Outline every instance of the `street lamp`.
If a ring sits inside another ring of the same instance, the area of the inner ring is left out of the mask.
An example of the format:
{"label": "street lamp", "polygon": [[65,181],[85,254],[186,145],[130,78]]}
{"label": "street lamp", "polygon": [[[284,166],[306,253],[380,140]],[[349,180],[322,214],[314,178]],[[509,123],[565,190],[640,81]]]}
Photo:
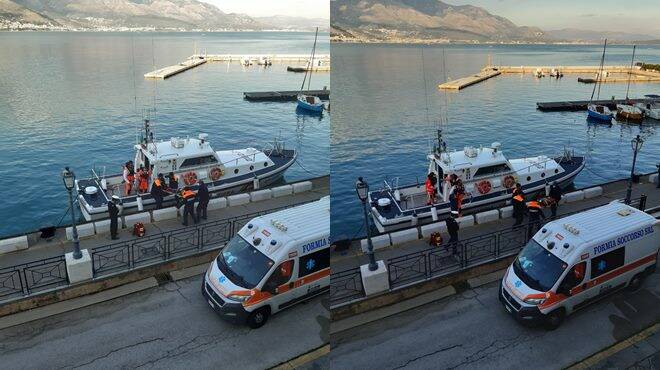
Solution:
{"label": "street lamp", "polygon": [[73,206],[72,190],[74,189],[75,185],[75,175],[73,171],[69,170],[69,167],[65,167],[65,169],[62,173],[62,178],[66,189],[69,196],[69,206],[71,210],[72,226],[74,249],[73,255],[74,259],[78,259],[82,258],[82,253],[80,249],[78,234],[76,224],[75,214]]}
{"label": "street lamp", "polygon": [[630,204],[631,200],[632,190],[632,183],[635,170],[636,161],[637,153],[641,149],[644,142],[643,138],[639,135],[631,140],[631,144],[634,155],[633,156],[633,160],[630,178],[629,177],[625,201],[626,204]]}
{"label": "street lamp", "polygon": [[369,187],[366,181],[364,181],[362,177],[359,177],[355,185],[357,195],[361,202],[364,213],[368,245],[367,255],[369,256],[369,270],[374,271],[378,269],[378,266],[375,260],[372,242],[370,232],[370,224],[366,206],[366,201],[368,197]]}

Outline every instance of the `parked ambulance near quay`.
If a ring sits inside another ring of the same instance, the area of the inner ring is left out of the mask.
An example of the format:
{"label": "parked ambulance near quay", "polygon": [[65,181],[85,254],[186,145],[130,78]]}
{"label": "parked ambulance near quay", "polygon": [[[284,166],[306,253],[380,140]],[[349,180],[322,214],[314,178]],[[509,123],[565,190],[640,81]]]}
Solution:
{"label": "parked ambulance near quay", "polygon": [[202,293],[212,308],[224,318],[236,323],[245,323],[254,329],[263,326],[271,315],[283,309],[323,293],[329,289],[330,271],[330,206],[329,197],[325,197],[317,201],[252,219],[230,240],[210,266],[203,280]]}
{"label": "parked ambulance near quay", "polygon": [[613,202],[607,205],[553,221],[543,226],[525,246],[508,269],[501,283],[499,297],[506,310],[522,322],[542,322],[550,329],[558,328],[565,316],[619,289],[627,286],[634,290],[640,287],[645,277],[657,269],[660,244],[660,221],[648,214],[620,202]]}

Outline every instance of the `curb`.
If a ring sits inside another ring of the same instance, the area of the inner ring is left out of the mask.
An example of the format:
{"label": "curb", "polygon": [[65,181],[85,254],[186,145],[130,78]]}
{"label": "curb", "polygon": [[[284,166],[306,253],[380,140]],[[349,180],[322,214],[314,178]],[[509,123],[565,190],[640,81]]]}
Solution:
{"label": "curb", "polygon": [[315,360],[330,353],[330,344],[326,344],[322,346],[296,357],[282,363],[273,367],[269,368],[269,370],[290,370],[295,369],[305,364]]}
{"label": "curb", "polygon": [[653,325],[630,337],[594,354],[566,368],[566,370],[579,370],[591,368],[600,362],[631,346],[633,346],[637,343],[647,338],[652,335],[660,329],[660,322]]}

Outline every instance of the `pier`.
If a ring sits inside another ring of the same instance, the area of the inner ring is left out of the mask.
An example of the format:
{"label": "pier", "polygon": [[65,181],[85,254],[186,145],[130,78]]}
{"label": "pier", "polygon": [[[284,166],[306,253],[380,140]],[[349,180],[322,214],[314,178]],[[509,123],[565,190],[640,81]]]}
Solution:
{"label": "pier", "polygon": [[[580,101],[568,101],[546,102],[537,102],[537,109],[544,111],[582,111],[587,109],[587,106],[591,101],[582,100]],[[616,110],[616,105],[626,103],[625,99],[613,99],[608,100],[595,100],[591,102],[598,105],[604,105],[614,111]],[[659,100],[656,99],[649,99],[645,98],[635,99],[631,98],[626,101],[636,103],[648,103]]]}
{"label": "pier", "polygon": [[466,87],[480,82],[499,75],[503,72],[500,71],[490,69],[492,70],[484,70],[474,75],[458,79],[451,81],[438,85],[438,89],[442,89],[459,90]]}
{"label": "pier", "polygon": [[179,64],[162,68],[145,74],[144,75],[145,78],[160,79],[165,79],[185,71],[189,69],[194,68],[201,65],[206,63],[206,59],[187,59]]}
{"label": "pier", "polygon": [[[247,63],[250,65],[258,65],[262,64],[267,60],[273,63],[303,63],[306,65],[298,66],[288,66],[287,70],[291,69],[295,72],[303,72],[309,69],[308,67],[310,56],[305,54],[247,54],[243,55],[237,54],[194,54],[182,62],[176,65],[164,67],[144,74],[144,78],[165,79],[208,62]],[[314,59],[313,71],[330,71],[330,54],[319,54]]]}
{"label": "pier", "polygon": [[[271,101],[294,101],[297,99],[297,95],[302,92],[295,90],[297,91],[276,91],[254,92],[244,92],[244,99],[250,101],[258,102]],[[323,100],[329,100],[330,90],[328,89],[323,89],[321,90],[306,90],[301,93],[308,95],[313,95],[318,97]]]}
{"label": "pier", "polygon": [[[486,65],[479,73],[465,77],[446,82],[438,85],[438,89],[455,90],[459,90],[497,76],[503,74],[531,74],[540,73],[544,76],[550,75],[553,71],[557,71],[562,74],[598,74],[600,70],[600,66],[504,66]],[[660,72],[649,70],[643,70],[638,66],[633,67],[632,69],[628,66],[604,66],[603,70],[607,75],[600,80],[605,83],[623,83],[628,82],[630,75],[630,81],[640,83],[660,83]],[[578,82],[591,83],[596,82],[596,78],[578,78]]]}

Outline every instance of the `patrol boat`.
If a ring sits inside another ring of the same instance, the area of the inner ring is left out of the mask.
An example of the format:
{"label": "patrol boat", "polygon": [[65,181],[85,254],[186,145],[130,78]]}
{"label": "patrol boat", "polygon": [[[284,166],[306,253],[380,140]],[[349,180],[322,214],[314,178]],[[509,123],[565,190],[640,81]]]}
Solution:
{"label": "patrol boat", "polygon": [[[135,151],[134,165],[136,170],[141,166],[152,171],[149,180],[149,189],[159,173],[167,177],[171,171],[179,178],[179,189],[188,184],[193,191],[198,188],[197,181],[202,180],[207,184],[211,198],[243,192],[256,188],[267,186],[282,178],[285,171],[295,162],[298,153],[294,150],[285,149],[283,142],[276,140],[268,149],[260,150],[252,148],[234,150],[214,151],[207,139],[208,134],[199,134],[198,138],[183,138],[175,137],[165,141],[156,141],[149,120],[145,118],[142,136],[134,147]],[[89,221],[108,217],[107,202],[114,195],[120,196],[123,206],[123,214],[136,213],[156,203],[149,192],[138,194],[134,191],[128,196],[124,195],[123,173],[109,175],[99,174],[92,168],[92,178],[75,180],[80,208],[85,219]],[[163,205],[168,206],[176,203],[175,194],[164,197]]]}
{"label": "patrol boat", "polygon": [[438,141],[433,150],[428,156],[430,162],[427,174],[433,173],[438,178],[436,201],[433,205],[427,204],[427,195],[424,185],[419,183],[398,187],[398,178],[390,184],[386,180],[383,189],[370,192],[368,198],[374,223],[381,233],[429,222],[450,212],[449,194],[451,190],[450,177],[453,173],[463,182],[465,194],[462,204],[463,211],[500,203],[510,198],[516,182],[520,183],[525,194],[529,197],[545,189],[546,185],[555,182],[562,188],[569,186],[584,167],[584,158],[573,156],[571,152],[565,150],[563,155],[556,158],[541,156],[507,160],[502,152],[500,143],[495,142],[489,147],[466,147],[461,151],[448,151],[440,130],[438,130]]}

